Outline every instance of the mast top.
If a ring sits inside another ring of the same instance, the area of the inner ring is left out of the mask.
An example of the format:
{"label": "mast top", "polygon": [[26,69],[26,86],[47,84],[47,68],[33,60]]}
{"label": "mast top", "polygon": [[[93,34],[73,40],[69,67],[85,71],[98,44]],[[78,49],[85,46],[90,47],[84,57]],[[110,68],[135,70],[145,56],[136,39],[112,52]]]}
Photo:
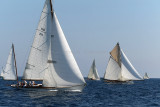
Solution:
{"label": "mast top", "polygon": [[53,13],[54,13],[53,9],[52,0],[50,0],[50,1],[51,13],[53,19]]}

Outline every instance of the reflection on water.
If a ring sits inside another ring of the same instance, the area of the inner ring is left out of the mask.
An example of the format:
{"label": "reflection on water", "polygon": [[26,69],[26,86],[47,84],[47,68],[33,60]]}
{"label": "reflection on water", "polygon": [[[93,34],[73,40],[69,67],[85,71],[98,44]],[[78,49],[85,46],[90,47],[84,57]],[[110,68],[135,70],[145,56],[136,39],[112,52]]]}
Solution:
{"label": "reflection on water", "polygon": [[31,90],[29,92],[26,88],[27,92],[26,90],[26,94],[30,96],[30,98],[34,99],[38,98],[47,97],[53,96],[52,97],[57,95],[57,91],[55,90],[51,91],[51,90],[37,89]]}

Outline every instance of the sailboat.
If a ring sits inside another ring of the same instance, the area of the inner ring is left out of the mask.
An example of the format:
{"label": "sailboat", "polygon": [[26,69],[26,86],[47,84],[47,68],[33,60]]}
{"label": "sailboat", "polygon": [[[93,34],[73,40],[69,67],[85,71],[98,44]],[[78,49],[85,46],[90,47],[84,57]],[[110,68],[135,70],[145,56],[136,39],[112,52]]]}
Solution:
{"label": "sailboat", "polygon": [[18,81],[17,69],[16,60],[14,48],[14,47],[13,43],[8,57],[8,58],[5,68],[1,73],[1,77],[2,76],[4,80],[10,80],[14,81],[17,80]]}
{"label": "sailboat", "polygon": [[32,44],[29,56],[24,72],[22,79],[22,80],[35,81],[43,81],[42,84],[42,88],[46,88],[65,89],[82,90],[84,87],[86,83],[82,75],[74,57],[66,39],[62,29],[60,25],[55,12],[52,5],[52,0],[46,0],[44,6],[43,11],[42,11],[39,23],[34,39],[33,44]]}
{"label": "sailboat", "polygon": [[118,42],[117,44],[114,48],[110,53],[110,57],[107,68],[106,69],[105,76],[104,74],[104,79],[108,81],[109,82],[123,82],[135,80],[142,80],[142,78],[135,68],[133,66],[121,48],[120,47]]}
{"label": "sailboat", "polygon": [[143,78],[144,79],[149,79],[149,77],[147,73],[146,72]]}
{"label": "sailboat", "polygon": [[93,80],[100,80],[100,78],[98,74],[97,69],[95,64],[95,60],[94,60],[91,67],[88,75],[88,79]]}
{"label": "sailboat", "polygon": [[4,71],[2,66],[2,68],[0,76],[1,80],[3,77]]}

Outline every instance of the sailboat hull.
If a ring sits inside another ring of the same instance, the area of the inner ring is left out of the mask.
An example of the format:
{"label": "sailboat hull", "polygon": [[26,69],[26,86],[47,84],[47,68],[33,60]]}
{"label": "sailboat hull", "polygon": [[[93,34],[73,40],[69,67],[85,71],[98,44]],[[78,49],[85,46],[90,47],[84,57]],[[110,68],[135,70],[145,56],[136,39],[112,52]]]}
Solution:
{"label": "sailboat hull", "polygon": [[88,78],[88,80],[101,80],[99,79],[98,79]]}
{"label": "sailboat hull", "polygon": [[115,83],[123,83],[131,81],[131,80],[126,81],[114,80],[104,80],[104,82]]}
{"label": "sailboat hull", "polygon": [[14,85],[11,85],[11,87],[16,88],[22,89],[23,88],[31,88],[35,89],[33,88],[46,89],[52,90],[63,91],[73,91],[82,92],[82,91],[86,85],[87,84],[74,86],[68,87],[42,87],[42,84],[40,84],[32,86],[20,86],[16,84],[12,84]]}

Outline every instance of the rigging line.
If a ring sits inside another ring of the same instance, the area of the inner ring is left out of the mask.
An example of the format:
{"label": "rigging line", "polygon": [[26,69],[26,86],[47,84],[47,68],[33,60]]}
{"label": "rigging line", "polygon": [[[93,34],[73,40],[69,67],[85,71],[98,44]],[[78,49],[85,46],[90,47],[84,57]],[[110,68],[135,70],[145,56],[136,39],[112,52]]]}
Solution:
{"label": "rigging line", "polygon": [[49,14],[49,13],[42,11],[42,13],[44,13]]}
{"label": "rigging line", "polygon": [[[49,14],[52,14],[50,13],[46,13],[47,14],[46,16],[41,19],[40,19],[39,23],[40,22],[46,18]],[[41,11],[43,12],[41,13],[45,13],[46,12]]]}
{"label": "rigging line", "polygon": [[41,74],[42,73],[47,69],[48,69],[48,67],[44,69],[39,73]]}
{"label": "rigging line", "polygon": [[45,44],[48,40],[48,38],[46,41],[39,46],[37,47],[32,46],[34,45],[30,46],[33,47],[33,48],[38,50],[41,51],[43,51],[37,48],[39,48]]}
{"label": "rigging line", "polygon": [[39,51],[43,51],[35,47],[31,46],[32,48],[38,50]]}
{"label": "rigging line", "polygon": [[45,44],[48,40],[48,39],[38,47],[36,48],[39,48]]}
{"label": "rigging line", "polygon": [[[42,70],[42,71],[38,73],[39,74],[43,73],[47,68],[48,70],[48,67]],[[32,74],[37,74],[37,73],[32,72]]]}
{"label": "rigging line", "polygon": [[47,15],[41,19],[40,19],[39,23],[40,22],[46,18],[47,16]]}

